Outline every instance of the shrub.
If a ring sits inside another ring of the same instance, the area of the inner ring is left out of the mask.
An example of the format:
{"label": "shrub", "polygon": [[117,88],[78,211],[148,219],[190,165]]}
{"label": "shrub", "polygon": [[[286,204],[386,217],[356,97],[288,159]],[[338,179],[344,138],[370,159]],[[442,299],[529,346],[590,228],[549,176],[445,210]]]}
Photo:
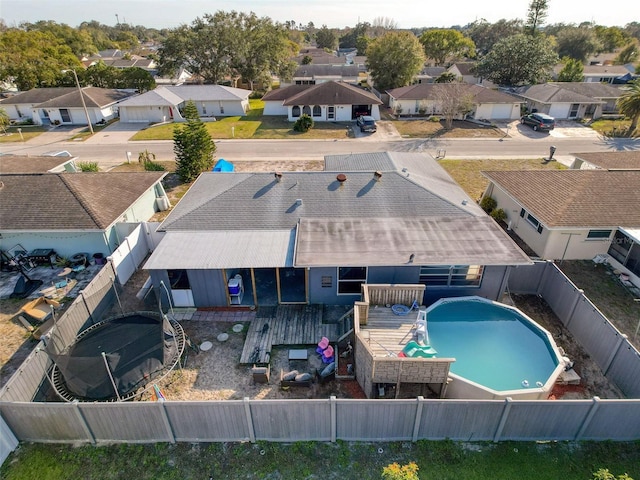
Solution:
{"label": "shrub", "polygon": [[496,200],[491,197],[484,197],[480,202],[480,206],[485,212],[490,214],[492,211],[496,208],[497,204]]}
{"label": "shrub", "polygon": [[148,162],[144,162],[144,167],[145,171],[165,171],[165,167],[162,165],[156,162],[152,161],[146,161]]}
{"label": "shrub", "polygon": [[397,463],[391,464],[383,468],[382,478],[385,480],[419,480],[418,473],[417,473],[419,468],[415,462],[410,462],[409,464],[401,466]]}
{"label": "shrub", "polygon": [[430,118],[429,116],[429,120],[433,122],[440,122],[440,120],[441,120],[439,116],[433,115]]}
{"label": "shrub", "polygon": [[313,120],[308,114],[304,114],[294,123],[293,130],[295,131],[304,133],[313,128],[314,124]]}
{"label": "shrub", "polygon": [[77,167],[83,172],[99,172],[99,167],[97,162],[77,162]]}
{"label": "shrub", "polygon": [[490,212],[490,216],[495,220],[498,222],[506,222],[507,218],[506,212],[501,208],[497,209],[495,209]]}

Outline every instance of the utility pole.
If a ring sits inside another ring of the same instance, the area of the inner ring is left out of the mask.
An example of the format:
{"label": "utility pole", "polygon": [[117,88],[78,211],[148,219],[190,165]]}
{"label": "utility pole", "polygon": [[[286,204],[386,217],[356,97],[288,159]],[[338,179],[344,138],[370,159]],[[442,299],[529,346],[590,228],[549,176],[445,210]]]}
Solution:
{"label": "utility pole", "polygon": [[72,69],[72,70],[75,80],[80,96],[82,104],[87,121],[88,129],[93,136],[94,132],[89,114],[86,105],[84,97],[83,92],[80,86],[78,77],[75,69]]}

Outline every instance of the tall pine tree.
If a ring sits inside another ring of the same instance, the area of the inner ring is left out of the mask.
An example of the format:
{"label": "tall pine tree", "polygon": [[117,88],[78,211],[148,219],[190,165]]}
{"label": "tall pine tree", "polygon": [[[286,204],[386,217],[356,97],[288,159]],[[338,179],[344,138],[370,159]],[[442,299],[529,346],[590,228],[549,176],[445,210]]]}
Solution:
{"label": "tall pine tree", "polygon": [[176,158],[176,172],[183,182],[192,182],[199,174],[212,168],[214,161],[213,157],[216,150],[215,144],[200,117],[194,102],[188,101],[184,109],[184,116],[187,122],[182,126],[176,126],[173,136],[174,142],[174,151]]}

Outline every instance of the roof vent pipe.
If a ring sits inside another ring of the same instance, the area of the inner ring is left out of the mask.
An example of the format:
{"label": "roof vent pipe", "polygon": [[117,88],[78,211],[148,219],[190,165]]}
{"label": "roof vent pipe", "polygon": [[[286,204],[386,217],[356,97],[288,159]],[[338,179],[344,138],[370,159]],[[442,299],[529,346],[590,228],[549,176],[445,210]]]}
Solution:
{"label": "roof vent pipe", "polygon": [[380,171],[375,171],[374,174],[374,179],[378,182],[380,181],[382,176],[382,172]]}
{"label": "roof vent pipe", "polygon": [[347,176],[345,174],[341,173],[336,176],[336,180],[341,184],[342,184],[347,180]]}
{"label": "roof vent pipe", "polygon": [[300,199],[296,199],[296,204],[297,206],[301,206],[303,202],[303,200],[299,198]]}
{"label": "roof vent pipe", "polygon": [[282,180],[282,176],[284,175],[280,172],[275,172],[274,175],[275,179],[279,184]]}

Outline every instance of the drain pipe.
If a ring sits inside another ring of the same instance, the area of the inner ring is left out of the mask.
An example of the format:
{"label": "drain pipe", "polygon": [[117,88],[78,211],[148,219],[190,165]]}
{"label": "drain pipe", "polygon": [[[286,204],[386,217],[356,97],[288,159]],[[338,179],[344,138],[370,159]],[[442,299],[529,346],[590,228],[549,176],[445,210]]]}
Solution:
{"label": "drain pipe", "polygon": [[170,294],[166,286],[162,280],[161,279],[160,284],[163,287],[165,291],[167,296],[170,309],[172,315],[174,315],[173,305],[172,302]]}

